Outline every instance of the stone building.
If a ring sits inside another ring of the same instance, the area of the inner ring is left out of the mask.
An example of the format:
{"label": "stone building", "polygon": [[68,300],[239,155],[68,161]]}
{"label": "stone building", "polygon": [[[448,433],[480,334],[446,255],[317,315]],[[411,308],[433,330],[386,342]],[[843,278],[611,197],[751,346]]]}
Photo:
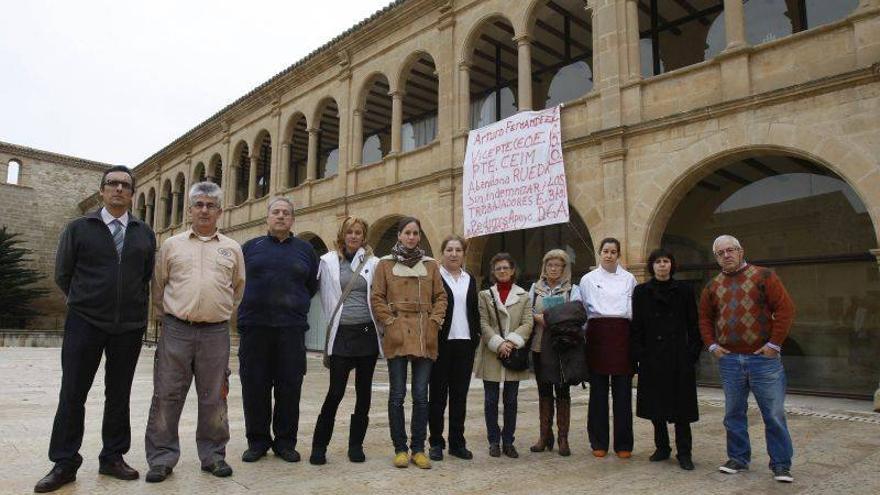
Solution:
{"label": "stone building", "polygon": [[[40,314],[28,322],[28,327],[34,329],[62,329],[66,310],[64,297],[53,281],[55,255],[60,234],[66,223],[82,214],[85,210],[97,205],[96,196],[103,171],[111,165],[31,148],[0,142],[0,226],[7,226],[9,232],[20,233],[24,243],[22,247],[32,250],[31,266],[45,275],[41,285],[50,290],[49,295],[39,300],[35,305]],[[11,325],[15,328],[14,322],[1,322],[0,328]]]}
{"label": "stone building", "polygon": [[[776,269],[789,287],[799,309],[789,352],[792,390],[865,397],[873,393],[880,375],[880,249],[880,0],[520,0],[398,0],[224,108],[137,166],[136,212],[154,225],[161,240],[185,229],[185,191],[192,182],[206,178],[220,183],[225,192],[223,231],[241,242],[263,233],[267,197],[285,194],[298,205],[296,231],[322,251],[332,245],[339,220],[348,215],[364,216],[371,222],[369,241],[382,255],[394,240],[394,221],[409,213],[421,217],[430,250],[448,233],[462,231],[461,169],[468,131],[521,111],[562,104],[562,133],[572,219],[571,223],[472,239],[467,262],[473,272],[483,275],[489,255],[507,249],[523,264],[522,281],[535,279],[543,250],[562,246],[573,255],[578,276],[594,264],[595,241],[610,235],[622,240],[624,264],[642,278],[649,250],[663,244],[679,253],[680,277],[699,285],[717,270],[710,253],[712,238],[723,232],[743,238],[748,258]],[[712,366],[702,366],[702,379],[712,381]],[[322,343],[319,327],[311,332],[313,342]]]}

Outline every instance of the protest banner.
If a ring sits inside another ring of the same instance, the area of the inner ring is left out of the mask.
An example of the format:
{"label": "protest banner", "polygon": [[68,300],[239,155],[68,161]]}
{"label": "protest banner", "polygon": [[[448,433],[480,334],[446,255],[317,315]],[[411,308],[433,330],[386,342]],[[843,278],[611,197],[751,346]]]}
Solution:
{"label": "protest banner", "polygon": [[463,185],[462,194],[465,237],[470,238],[494,233],[569,222],[569,212],[560,127],[560,110],[558,106],[549,109],[523,112],[476,130],[470,131],[463,169]]}

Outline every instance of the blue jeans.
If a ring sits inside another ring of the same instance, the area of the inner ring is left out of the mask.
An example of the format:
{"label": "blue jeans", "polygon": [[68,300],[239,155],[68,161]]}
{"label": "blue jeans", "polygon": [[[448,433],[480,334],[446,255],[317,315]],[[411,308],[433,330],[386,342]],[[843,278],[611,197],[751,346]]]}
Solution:
{"label": "blue jeans", "polygon": [[777,467],[790,469],[793,452],[792,442],[787,426],[784,408],[786,377],[780,357],[770,358],[759,355],[730,353],[719,359],[719,370],[725,397],[725,414],[724,423],[727,433],[727,449],[728,457],[747,466],[752,458],[748,431],[747,402],[749,391],[753,393],[762,415],[765,426],[765,434],[771,469]]}
{"label": "blue jeans", "polygon": [[500,382],[484,381],[484,412],[487,431],[487,437],[489,444],[498,444],[500,439],[506,445],[513,445],[515,439],[514,435],[516,426],[517,404],[519,381],[505,381],[503,392],[503,430],[498,427],[498,411]]}
{"label": "blue jeans", "polygon": [[407,366],[411,361],[413,375],[411,383],[413,408],[411,423],[411,432],[412,436],[409,449],[414,453],[423,452],[427,434],[428,410],[428,387],[432,365],[432,360],[425,358],[417,358],[400,357],[387,360],[390,386],[388,405],[388,412],[391,437],[396,452],[407,452],[407,438],[403,405],[406,394]]}

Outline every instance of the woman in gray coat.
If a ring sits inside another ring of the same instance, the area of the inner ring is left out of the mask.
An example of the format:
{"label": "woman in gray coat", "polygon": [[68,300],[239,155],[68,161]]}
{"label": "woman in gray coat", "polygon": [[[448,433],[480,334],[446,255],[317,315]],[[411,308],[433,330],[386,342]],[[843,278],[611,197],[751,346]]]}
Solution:
{"label": "woman in gray coat", "polygon": [[[532,332],[533,320],[531,302],[526,291],[515,284],[516,264],[508,253],[498,253],[491,260],[493,286],[479,293],[479,307],[482,336],[475,366],[476,376],[484,381],[484,409],[490,457],[499,457],[502,452],[508,457],[517,458],[518,454],[513,444],[515,431],[519,382],[529,378],[529,370],[516,371],[505,368],[500,361],[516,349],[525,347]],[[503,381],[504,420],[503,431],[498,424],[498,407],[500,386]],[[503,443],[503,449],[498,443]]]}

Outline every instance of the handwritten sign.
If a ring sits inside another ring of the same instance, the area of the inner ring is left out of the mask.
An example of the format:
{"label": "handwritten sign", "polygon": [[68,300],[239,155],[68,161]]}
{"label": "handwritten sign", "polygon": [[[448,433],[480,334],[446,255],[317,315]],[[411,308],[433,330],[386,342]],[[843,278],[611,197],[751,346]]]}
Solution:
{"label": "handwritten sign", "polygon": [[569,214],[565,173],[562,153],[559,106],[541,111],[523,112],[480,129],[470,131],[463,169],[463,205],[465,237],[469,238],[494,233],[568,222]]}

